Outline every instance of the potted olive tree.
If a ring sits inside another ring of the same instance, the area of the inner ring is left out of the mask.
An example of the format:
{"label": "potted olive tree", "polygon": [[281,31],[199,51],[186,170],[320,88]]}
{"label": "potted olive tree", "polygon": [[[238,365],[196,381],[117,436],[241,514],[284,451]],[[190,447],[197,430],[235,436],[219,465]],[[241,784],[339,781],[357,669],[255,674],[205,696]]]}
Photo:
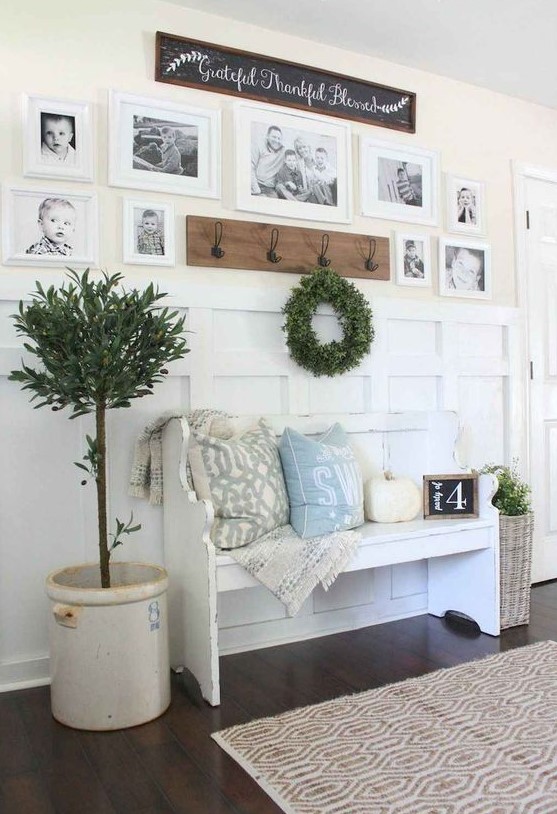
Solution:
{"label": "potted olive tree", "polygon": [[141,529],[131,518],[125,522],[116,518],[111,532],[107,516],[107,459],[106,420],[108,410],[129,407],[132,400],[149,395],[168,372],[164,365],[187,354],[183,317],[157,304],[165,295],[151,284],[142,291],[121,288],[122,274],[101,274],[95,280],[87,269],[80,275],[70,269],[65,282],[58,288],[52,286],[45,290],[38,281],[30,304],[19,303],[19,313],[13,316],[17,333],[25,338],[24,347],[37,361],[36,368],[25,363],[9,377],[31,393],[36,408],[47,407],[55,411],[70,410],[70,419],[94,413],[96,430],[94,437],[87,435],[83,460],[75,464],[86,475],[81,483],[96,482],[99,562],[68,567],[48,575],[46,588],[52,605],[49,626],[52,712],[56,719],[78,729],[114,729],[137,725],[160,715],[170,702],[166,600],[167,574],[161,567],[145,563],[111,562],[112,551],[122,544],[124,536]]}
{"label": "potted olive tree", "polygon": [[529,486],[520,476],[517,462],[513,461],[511,466],[492,464],[484,466],[480,472],[493,474],[497,477],[498,488],[491,502],[499,511],[500,577],[500,618],[501,630],[528,623],[530,612],[531,571],[532,556],[534,517],[531,507],[531,491]]}

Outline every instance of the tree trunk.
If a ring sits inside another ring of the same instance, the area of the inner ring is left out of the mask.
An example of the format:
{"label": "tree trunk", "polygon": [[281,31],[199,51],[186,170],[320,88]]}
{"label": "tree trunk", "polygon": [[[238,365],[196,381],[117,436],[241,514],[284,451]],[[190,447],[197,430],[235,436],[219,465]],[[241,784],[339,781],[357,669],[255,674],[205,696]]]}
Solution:
{"label": "tree trunk", "polygon": [[105,403],[97,404],[96,411],[97,468],[96,484],[97,488],[98,524],[99,536],[99,550],[101,581],[102,588],[110,588],[110,574],[109,567],[110,553],[108,547],[107,512],[106,449],[106,412]]}

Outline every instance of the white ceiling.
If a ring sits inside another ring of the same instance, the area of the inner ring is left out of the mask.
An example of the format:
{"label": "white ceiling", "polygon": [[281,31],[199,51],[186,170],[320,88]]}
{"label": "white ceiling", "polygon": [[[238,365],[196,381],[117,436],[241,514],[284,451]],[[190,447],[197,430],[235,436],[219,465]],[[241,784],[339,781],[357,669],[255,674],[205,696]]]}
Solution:
{"label": "white ceiling", "polygon": [[175,4],[359,52],[464,81],[552,107],[557,109],[557,0],[170,0]]}

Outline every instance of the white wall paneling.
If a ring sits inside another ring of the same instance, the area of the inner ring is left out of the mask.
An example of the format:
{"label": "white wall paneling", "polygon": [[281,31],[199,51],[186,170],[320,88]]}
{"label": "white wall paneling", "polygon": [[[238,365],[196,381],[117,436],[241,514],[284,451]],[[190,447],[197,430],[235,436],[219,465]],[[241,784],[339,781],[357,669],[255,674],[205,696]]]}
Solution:
{"label": "white wall paneling", "polygon": [[[152,397],[139,400],[130,409],[116,411],[109,416],[110,460],[110,516],[127,517],[131,509],[143,530],[129,539],[118,553],[123,558],[162,562],[162,510],[126,495],[135,438],[146,423],[163,412],[210,406],[240,414],[360,413],[387,410],[457,410],[468,429],[467,464],[478,467],[487,459],[504,460],[511,435],[523,429],[515,425],[509,378],[519,347],[516,310],[510,308],[392,298],[371,298],[376,336],[371,353],[356,370],[341,377],[315,379],[295,365],[287,353],[280,312],[293,280],[262,288],[198,286],[177,278],[165,286],[171,306],[186,310],[190,354],[170,367],[170,374]],[[8,317],[31,288],[28,278],[10,272],[0,284],[0,413],[3,461],[0,482],[0,689],[48,681],[48,662],[44,578],[49,570],[82,560],[96,560],[95,494],[92,486],[79,487],[79,474],[72,464],[84,455],[83,435],[92,428],[88,418],[73,422],[47,410],[33,411],[19,387],[6,378],[21,358],[20,343]],[[403,616],[425,606],[423,563],[377,570],[371,584],[358,574],[346,574],[332,590],[314,595],[314,612],[357,616],[376,602],[378,618]],[[231,651],[241,645],[243,624],[281,624],[284,609],[263,589],[255,589],[249,605],[235,601],[234,592],[219,597],[224,649]],[[323,336],[336,331],[330,312],[324,312],[319,325]],[[59,281],[60,277],[46,272],[40,276],[44,285]],[[366,477],[377,471],[371,459]],[[298,623],[304,629],[304,609]]]}

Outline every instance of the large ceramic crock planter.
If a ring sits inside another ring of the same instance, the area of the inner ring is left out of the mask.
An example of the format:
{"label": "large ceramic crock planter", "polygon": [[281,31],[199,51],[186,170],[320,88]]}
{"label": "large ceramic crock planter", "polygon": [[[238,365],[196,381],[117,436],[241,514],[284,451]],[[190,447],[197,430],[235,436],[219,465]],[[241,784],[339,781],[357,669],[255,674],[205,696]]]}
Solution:
{"label": "large ceramic crock planter", "polygon": [[85,564],[58,570],[47,577],[46,588],[51,604],[49,627],[52,715],[60,722],[74,728],[90,730],[110,730],[130,727],[150,721],[163,713],[170,703],[170,673],[168,643],[167,596],[168,578],[165,569],[151,564],[114,562],[110,566],[112,588],[101,588],[98,564]]}

